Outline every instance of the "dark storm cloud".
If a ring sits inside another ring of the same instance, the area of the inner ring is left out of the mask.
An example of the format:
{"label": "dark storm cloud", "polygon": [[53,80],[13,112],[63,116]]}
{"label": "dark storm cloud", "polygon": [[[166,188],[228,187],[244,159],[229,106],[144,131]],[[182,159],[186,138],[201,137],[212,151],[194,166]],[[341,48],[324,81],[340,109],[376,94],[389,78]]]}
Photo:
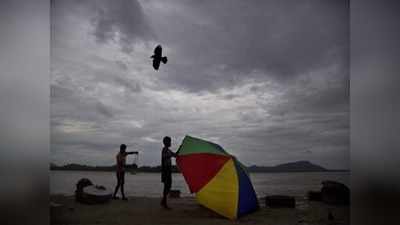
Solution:
{"label": "dark storm cloud", "polygon": [[309,148],[318,144],[332,144],[344,146],[348,146],[348,138],[346,134],[348,131],[348,124],[343,124],[342,126],[338,126],[338,121],[345,120],[348,115],[324,116],[323,116],[317,114],[306,117],[299,118],[289,117],[284,119],[284,123],[280,122],[274,125],[263,127],[256,127],[250,130],[239,130],[239,136],[247,139],[251,139],[255,142],[265,143],[267,145],[273,142],[281,143],[290,148],[291,149],[298,149],[300,145],[305,145]]}
{"label": "dark storm cloud", "polygon": [[[54,17],[52,47],[53,51],[52,72],[52,150],[55,163],[71,162],[112,164],[114,160],[109,151],[114,151],[120,143],[127,143],[129,147],[143,150],[143,164],[159,165],[159,153],[162,137],[169,134],[177,146],[186,133],[219,143],[230,152],[236,155],[246,164],[268,165],[298,160],[310,160],[330,168],[348,168],[349,127],[348,122],[349,87],[348,62],[348,12],[347,1],[254,1],[245,3],[241,1],[166,1],[134,1],[66,3],[76,6],[75,10],[63,10]],[[152,70],[150,58],[156,36],[168,58],[168,63],[158,71]]]}
{"label": "dark storm cloud", "polygon": [[310,80],[305,81],[298,85],[287,85],[289,88],[282,97],[283,103],[279,104],[271,110],[268,110],[270,114],[281,115],[287,113],[334,113],[341,112],[348,113],[349,109],[349,86],[348,73],[343,74],[334,74],[334,79],[329,83],[329,77],[324,78],[324,83],[320,83],[312,84]]}
{"label": "dark storm cloud", "polygon": [[135,83],[126,79],[125,79],[121,77],[115,77],[113,81],[120,85],[126,88],[132,93],[137,93],[141,91],[142,90],[140,85],[139,83]]}
{"label": "dark storm cloud", "polygon": [[127,71],[128,69],[127,65],[123,62],[119,60],[115,61],[115,62],[122,70]]}
{"label": "dark storm cloud", "polygon": [[[173,15],[164,15],[162,10],[158,13],[152,11],[148,14],[157,14],[161,17],[165,17],[174,22],[177,26],[165,26],[161,24],[157,28],[163,35],[164,41],[178,51],[179,60],[171,57],[171,63],[176,63],[177,65],[167,78],[169,83],[174,82],[189,91],[214,90],[224,86],[229,86],[250,78],[261,80],[273,79],[278,80],[287,80],[302,74],[337,63],[346,68],[348,57],[348,1],[278,1],[257,1],[252,3],[237,1],[219,1],[217,5],[211,1],[187,1],[178,8],[179,12]],[[172,38],[180,37],[179,44]],[[185,61],[190,59],[190,63]]]}
{"label": "dark storm cloud", "polygon": [[55,84],[50,85],[50,94],[52,106],[52,117],[56,117],[60,116],[65,117],[72,119],[83,120],[95,120],[113,117],[114,115],[113,110],[98,100],[98,99],[82,95],[80,95],[78,91],[69,89],[67,87]]}
{"label": "dark storm cloud", "polygon": [[97,41],[102,42],[115,41],[119,42],[123,51],[128,53],[132,52],[132,45],[137,39],[144,40],[148,40],[155,37],[151,30],[142,11],[141,5],[135,0],[114,0],[112,1],[104,0],[91,2],[92,9],[96,12],[93,22],[95,27],[93,34],[95,35]]}
{"label": "dark storm cloud", "polygon": [[112,111],[106,106],[100,102],[97,102],[95,105],[98,112],[107,117],[112,117],[113,115]]}
{"label": "dark storm cloud", "polygon": [[87,19],[92,23],[93,27],[90,31],[84,31],[91,33],[99,43],[115,42],[120,46],[122,51],[126,53],[131,53],[133,49],[133,45],[137,40],[146,41],[156,38],[153,32],[148,24],[147,20],[143,13],[141,6],[136,0],[115,0],[111,1],[105,0],[98,0],[94,1],[86,0],[82,1],[76,0],[54,0],[52,3],[52,36],[61,36],[54,39],[56,42],[63,36],[67,36],[66,29],[65,19],[72,19],[68,16],[73,15],[78,18]]}

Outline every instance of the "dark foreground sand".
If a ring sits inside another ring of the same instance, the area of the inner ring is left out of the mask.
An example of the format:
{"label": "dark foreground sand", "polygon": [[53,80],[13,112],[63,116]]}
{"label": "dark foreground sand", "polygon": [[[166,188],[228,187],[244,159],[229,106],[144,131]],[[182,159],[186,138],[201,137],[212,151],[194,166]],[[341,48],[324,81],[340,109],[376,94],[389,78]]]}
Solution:
{"label": "dark foreground sand", "polygon": [[[73,196],[67,196],[55,195],[50,197],[51,202],[62,204],[62,206],[56,207],[50,207],[51,224],[58,224],[67,225],[80,224],[93,225],[97,224],[118,225],[133,225],[138,224],[142,225],[151,224],[178,224],[186,225],[197,224],[202,225],[211,224],[215,225],[230,224],[277,225],[349,225],[349,206],[333,206],[318,202],[311,202],[301,198],[296,199],[296,209],[276,209],[266,208],[263,199],[260,199],[261,209],[253,213],[242,217],[235,221],[231,221],[216,214],[210,210],[199,205],[194,198],[188,198],[170,199],[170,206],[174,209],[170,210],[165,210],[160,207],[160,198],[134,197],[130,197],[130,201],[115,200],[103,205],[86,205],[75,202]],[[329,210],[335,219],[328,220]]]}

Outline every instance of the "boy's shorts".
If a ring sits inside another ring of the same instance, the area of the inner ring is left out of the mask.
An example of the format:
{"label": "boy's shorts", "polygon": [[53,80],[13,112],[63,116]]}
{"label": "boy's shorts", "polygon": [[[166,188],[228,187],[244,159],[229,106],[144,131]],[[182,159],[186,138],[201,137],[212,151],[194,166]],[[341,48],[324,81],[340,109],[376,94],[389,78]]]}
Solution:
{"label": "boy's shorts", "polygon": [[161,177],[161,181],[166,185],[168,185],[169,183],[169,186],[172,182],[172,171],[168,170],[164,170],[166,171],[162,171]]}

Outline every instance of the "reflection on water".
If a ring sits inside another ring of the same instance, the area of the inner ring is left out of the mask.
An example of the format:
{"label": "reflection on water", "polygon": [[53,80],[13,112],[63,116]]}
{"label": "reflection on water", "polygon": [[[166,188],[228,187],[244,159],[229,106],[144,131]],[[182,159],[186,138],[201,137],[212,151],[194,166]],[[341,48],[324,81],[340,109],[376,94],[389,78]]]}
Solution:
{"label": "reflection on water", "polygon": [[[251,180],[259,198],[271,194],[280,194],[298,196],[305,196],[308,190],[320,190],[322,180],[332,180],[344,183],[349,186],[349,172],[314,172],[312,173],[251,173]],[[78,180],[83,177],[88,178],[95,184],[100,184],[112,189],[115,187],[116,181],[115,173],[111,172],[77,171],[50,171],[50,190],[51,194],[57,194],[74,195],[75,185]],[[125,179],[125,193],[129,196],[161,197],[162,186],[160,174],[156,173],[138,173],[134,175],[127,173]],[[173,174],[173,184],[172,188],[181,190],[183,196],[191,196],[183,177],[181,174]]]}

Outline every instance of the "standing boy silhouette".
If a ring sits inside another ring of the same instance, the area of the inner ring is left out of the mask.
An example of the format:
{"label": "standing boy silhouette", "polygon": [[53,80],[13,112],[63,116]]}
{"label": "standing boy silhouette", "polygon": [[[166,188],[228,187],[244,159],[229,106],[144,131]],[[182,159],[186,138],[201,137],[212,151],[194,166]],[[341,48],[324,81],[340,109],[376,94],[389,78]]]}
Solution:
{"label": "standing boy silhouette", "polygon": [[161,170],[162,168],[161,175],[161,180],[164,184],[163,193],[163,197],[161,202],[161,206],[162,206],[166,209],[170,209],[167,203],[167,197],[170,191],[172,183],[172,166],[171,159],[172,157],[176,157],[176,153],[172,152],[169,148],[171,145],[171,138],[167,136],[163,138],[163,142],[164,146],[162,150],[161,157]]}
{"label": "standing boy silhouette", "polygon": [[126,152],[126,150],[127,146],[125,144],[121,144],[119,153],[116,156],[116,160],[117,164],[116,169],[117,185],[115,188],[115,190],[113,196],[114,199],[118,199],[118,197],[116,195],[118,191],[119,188],[121,188],[122,199],[124,200],[128,200],[125,196],[124,190],[125,172],[126,156],[132,154],[138,154],[138,152],[136,151],[130,152]]}

